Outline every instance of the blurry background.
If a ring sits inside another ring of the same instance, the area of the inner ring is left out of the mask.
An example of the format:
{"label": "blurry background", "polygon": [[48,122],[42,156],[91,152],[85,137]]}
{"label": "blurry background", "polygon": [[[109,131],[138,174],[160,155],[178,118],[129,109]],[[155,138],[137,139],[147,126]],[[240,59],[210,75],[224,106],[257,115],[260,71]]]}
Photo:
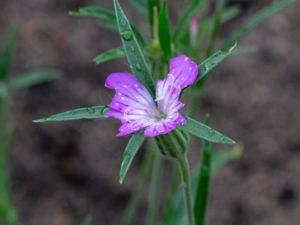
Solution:
{"label": "blurry background", "polygon": [[[6,32],[11,22],[16,22],[20,25],[12,74],[43,68],[56,68],[63,72],[59,80],[18,92],[14,97],[11,106],[11,111],[16,120],[16,129],[11,150],[11,171],[14,202],[19,211],[22,225],[78,225],[88,213],[93,217],[93,224],[106,225],[118,225],[139,167],[139,157],[137,157],[124,185],[118,184],[118,175],[121,157],[127,138],[115,138],[119,123],[113,120],[97,121],[85,121],[45,124],[32,124],[33,119],[79,107],[108,104],[113,92],[104,91],[103,83],[107,75],[112,72],[128,70],[125,59],[97,66],[92,62],[92,58],[102,52],[111,48],[120,46],[119,36],[99,27],[93,19],[70,17],[67,12],[83,6],[98,5],[112,8],[112,2],[107,0],[0,0],[0,45],[2,50]],[[245,150],[244,156],[239,160],[229,164],[218,174],[211,187],[207,224],[216,225],[300,225],[300,103],[300,74],[300,31],[299,27],[300,15],[300,4],[296,3],[271,18],[247,37],[240,44],[257,46],[259,50],[253,54],[241,56],[233,56],[215,71],[208,83],[207,90],[199,115],[201,119],[206,111],[212,114],[212,126],[232,137],[244,146]],[[243,8],[241,16],[229,23],[221,32],[225,36],[233,29],[239,27],[245,18],[272,1],[236,0],[230,4],[241,4]],[[122,1],[128,15],[142,27],[143,23],[131,6]],[[144,224],[147,195],[136,219],[136,224]],[[171,14],[175,15],[180,7],[179,1],[169,1]],[[198,141],[190,152],[196,162],[199,155]],[[169,171],[165,170],[166,178]]]}

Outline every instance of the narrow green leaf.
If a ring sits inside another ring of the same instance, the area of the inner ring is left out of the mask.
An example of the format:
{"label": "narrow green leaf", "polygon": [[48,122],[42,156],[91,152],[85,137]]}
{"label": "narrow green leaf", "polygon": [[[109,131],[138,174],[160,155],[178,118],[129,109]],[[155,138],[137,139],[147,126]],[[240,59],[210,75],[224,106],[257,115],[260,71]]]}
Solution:
{"label": "narrow green leaf", "polygon": [[160,45],[164,55],[165,59],[168,60],[171,56],[171,38],[169,24],[169,20],[167,4],[166,0],[164,0],[162,7],[161,11],[160,9],[159,18],[158,29]]}
{"label": "narrow green leaf", "polygon": [[11,25],[8,35],[7,40],[4,47],[4,51],[0,57],[0,80],[3,80],[7,75],[8,74],[11,67],[13,55],[15,47],[16,38],[17,34],[17,27],[13,25],[12,27]]}
{"label": "narrow green leaf", "polygon": [[153,96],[155,92],[154,85],[150,72],[143,53],[130,24],[125,14],[118,1],[119,0],[114,0],[115,11],[117,19],[118,24],[119,32],[121,36],[123,47],[125,51],[129,64],[133,73],[141,83],[145,85]]}
{"label": "narrow green leaf", "polygon": [[156,8],[158,14],[160,10],[160,0],[148,0],[148,13],[150,28],[151,33],[153,36],[153,28],[155,21],[153,21],[157,18],[154,18],[155,10]]}
{"label": "narrow green leaf", "polygon": [[241,12],[241,8],[238,6],[233,6],[229,7],[226,7],[223,11],[221,17],[222,24],[223,23],[225,23],[233,19],[238,16]]}
{"label": "narrow green leaf", "polygon": [[212,27],[211,32],[209,38],[208,46],[205,52],[205,58],[208,58],[212,53],[215,47],[216,42],[221,26],[221,19],[224,7],[224,0],[219,0],[217,3],[216,9],[212,17]]}
{"label": "narrow green leaf", "polygon": [[126,56],[125,53],[122,48],[116,48],[107,51],[103,53],[102,53],[93,59],[93,60],[96,64],[100,64],[106,62],[116,59],[118,59]]}
{"label": "narrow green leaf", "polygon": [[4,224],[17,224],[17,220],[18,220],[15,208],[14,208],[11,197],[11,189],[9,173],[9,164],[8,166],[9,158],[9,150],[13,132],[14,131],[14,127],[12,123],[8,122],[5,124],[2,123],[2,129],[0,132],[0,222],[4,222]]}
{"label": "narrow green leaf", "polygon": [[240,30],[234,33],[227,39],[222,46],[223,50],[229,48],[227,47],[231,46],[242,38],[251,31],[257,26],[259,25],[269,17],[284,8],[297,1],[298,0],[278,0],[280,1],[276,1],[269,6],[259,12],[254,16],[248,20]]}
{"label": "narrow green leaf", "polygon": [[243,152],[243,148],[240,146],[233,146],[235,147],[230,150],[220,150],[212,154],[211,165],[211,176],[215,176],[220,169],[227,163],[234,160],[238,159],[242,156]]}
{"label": "narrow green leaf", "polygon": [[58,73],[59,75],[58,71],[52,70],[46,70],[44,71],[40,71],[23,74],[20,75],[16,78],[7,82],[8,88],[10,91],[14,91],[18,89],[27,87],[43,83],[51,81],[56,79],[59,77]]}
{"label": "narrow green leaf", "polygon": [[120,175],[119,180],[121,184],[122,184],[124,180],[130,166],[137,152],[141,146],[144,141],[145,138],[143,134],[139,133],[137,133],[133,135],[129,141],[123,154],[123,158],[120,170]]}
{"label": "narrow green leaf", "polygon": [[146,15],[148,14],[147,0],[129,0],[129,1],[141,14]]}
{"label": "narrow green leaf", "polygon": [[76,12],[70,12],[69,14],[73,16],[82,16],[95,17],[101,21],[104,23],[102,24],[110,28],[117,30],[116,16],[115,16],[114,12],[108,9],[100,7],[94,6],[89,6],[91,7],[86,7],[78,8],[80,9]]}
{"label": "narrow green leaf", "polygon": [[236,142],[219,132],[206,125],[195,120],[190,118],[188,118],[188,123],[185,125],[180,126],[179,129],[183,130],[195,136],[206,140],[214,143],[229,144],[233,144]]}
{"label": "narrow green leaf", "polygon": [[[208,199],[209,185],[210,181],[211,167],[211,163],[212,145],[209,141],[203,140],[202,149],[201,165],[199,169],[199,174],[197,186],[196,191],[194,208],[195,224],[196,225],[204,225],[205,223],[205,218]],[[209,125],[209,120],[208,115],[205,121],[205,125]]]}
{"label": "narrow green leaf", "polygon": [[53,115],[48,117],[35,120],[33,122],[39,123],[48,122],[67,121],[73,120],[88,119],[101,119],[105,118],[104,115],[105,112],[109,110],[109,108],[105,106],[91,106],[93,107],[82,108],[76,109],[69,111]]}
{"label": "narrow green leaf", "polygon": [[92,220],[91,216],[86,216],[82,224],[83,225],[91,225],[92,224]]}
{"label": "narrow green leaf", "polygon": [[174,43],[184,35],[184,32],[188,30],[191,22],[194,17],[201,7],[203,2],[203,0],[192,0],[186,7],[181,15],[177,26],[176,27],[174,35]]}
{"label": "narrow green leaf", "polygon": [[121,225],[132,225],[139,206],[141,202],[149,176],[152,166],[153,156],[153,152],[152,147],[153,143],[149,140],[145,154],[140,168],[137,176],[137,180],[134,185],[131,194],[130,199],[127,205],[123,215],[122,218]]}
{"label": "narrow green leaf", "polygon": [[200,64],[198,65],[199,71],[198,81],[199,80],[201,80],[203,78],[212,70],[219,64],[229,56],[231,55],[233,50],[236,46],[236,44],[235,44],[230,48],[226,50],[220,50],[215,53]]}

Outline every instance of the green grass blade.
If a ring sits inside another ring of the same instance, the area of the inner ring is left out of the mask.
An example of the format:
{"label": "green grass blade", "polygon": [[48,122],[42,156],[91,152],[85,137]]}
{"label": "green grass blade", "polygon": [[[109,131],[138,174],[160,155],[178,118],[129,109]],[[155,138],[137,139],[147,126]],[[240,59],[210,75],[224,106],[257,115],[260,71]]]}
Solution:
{"label": "green grass blade", "polygon": [[48,117],[35,120],[32,122],[39,123],[49,122],[68,121],[72,120],[89,119],[101,119],[105,118],[104,113],[109,110],[109,108],[105,106],[95,106],[91,107],[83,108],[76,109],[53,115]]}
{"label": "green grass blade", "polygon": [[120,5],[118,0],[114,0],[115,12],[117,19],[118,24],[119,32],[121,36],[123,47],[125,51],[129,64],[133,73],[141,83],[145,85],[153,96],[155,92],[154,85],[148,66],[146,62],[145,57],[138,42],[130,24],[123,10]]}
{"label": "green grass blade", "polygon": [[149,14],[148,13],[147,0],[129,0],[129,1],[136,9],[138,11],[142,14],[145,15]]}
{"label": "green grass blade", "polygon": [[144,135],[140,133],[133,134],[129,141],[123,154],[123,158],[120,170],[120,174],[119,179],[120,183],[122,184],[128,171],[129,167],[130,167],[135,156],[145,139]]}
{"label": "green grass blade", "polygon": [[212,154],[211,165],[211,176],[215,176],[220,169],[226,164],[231,161],[239,159],[242,156],[243,152],[243,148],[240,146],[234,146],[234,148],[230,150],[222,150],[215,152]]}
{"label": "green grass blade", "polygon": [[212,53],[215,47],[216,41],[221,27],[223,8],[224,10],[224,0],[219,0],[217,3],[216,9],[212,17],[212,27],[209,39],[208,46],[205,52],[205,58],[208,58]]}
{"label": "green grass blade", "polygon": [[[201,163],[199,171],[199,176],[197,185],[196,189],[195,200],[194,209],[195,221],[195,225],[204,225],[205,223],[205,218],[208,199],[209,186],[210,180],[211,168],[211,164],[212,144],[208,141],[204,140],[202,146],[202,152]],[[209,125],[209,119],[208,116],[205,120],[205,125]]]}
{"label": "green grass blade", "polygon": [[226,50],[220,50],[215,53],[200,64],[198,65],[199,73],[198,80],[200,80],[203,78],[210,72],[218,65],[222,62],[229,56],[233,53],[232,52],[236,46],[236,44],[235,44]]}
{"label": "green grass blade", "polygon": [[225,23],[233,19],[238,16],[241,12],[241,8],[237,6],[233,6],[229,7],[226,7],[223,11],[221,17],[222,24],[223,23]]}
{"label": "green grass blade", "polygon": [[17,27],[15,26],[11,26],[8,35],[7,40],[4,47],[4,51],[0,57],[0,80],[3,80],[8,74],[11,67],[13,55],[15,47],[16,38],[17,34]]}
{"label": "green grass blade", "polygon": [[234,144],[235,142],[230,138],[215,130],[208,126],[193,119],[189,118],[188,119],[188,123],[185,125],[180,126],[179,129],[180,129],[189,133],[195,136],[206,140],[214,143],[227,144]]}
{"label": "green grass blade", "polygon": [[78,8],[80,9],[76,12],[70,12],[69,14],[73,16],[81,16],[94,17],[98,19],[103,22],[103,25],[113,29],[117,30],[116,16],[115,16],[114,12],[108,9],[100,7],[94,6],[88,6],[90,7],[86,7]]}
{"label": "green grass blade", "polygon": [[222,46],[222,49],[226,49],[230,46],[231,46],[238,41],[263,22],[269,17],[284,8],[297,1],[298,0],[278,0],[280,1],[276,1],[269,6],[259,12],[254,16],[248,20],[240,30],[234,33],[227,39]]}
{"label": "green grass blade", "polygon": [[124,51],[121,47],[119,48],[112,49],[100,54],[92,60],[97,64],[99,64],[103,63],[116,59],[122,58],[126,56]]}
{"label": "green grass blade", "polygon": [[8,122],[5,126],[3,130],[0,131],[0,222],[2,221],[6,224],[16,224],[18,219],[17,220],[17,215],[14,207],[13,206],[11,196],[11,192],[9,172],[9,167],[8,163],[9,159],[9,150],[13,132],[14,131],[14,127],[12,123]]}
{"label": "green grass blade", "polygon": [[160,45],[164,55],[165,59],[168,60],[171,56],[171,37],[170,33],[169,20],[167,4],[166,0],[164,0],[162,7],[159,14],[158,29]]}
{"label": "green grass blade", "polygon": [[81,225],[91,225],[92,224],[92,220],[91,216],[86,216],[84,220]]}
{"label": "green grass blade", "polygon": [[35,85],[51,81],[56,79],[60,76],[59,75],[58,71],[52,70],[46,70],[44,71],[40,71],[28,73],[20,75],[16,78],[7,82],[8,88],[10,91],[14,91],[20,89],[20,88],[24,88]]}
{"label": "green grass blade", "polygon": [[153,153],[153,152],[151,148],[152,143],[148,142],[147,150],[146,150],[141,167],[140,167],[136,182],[133,188],[131,196],[124,213],[122,218],[121,225],[131,225],[133,224],[136,213],[142,199],[143,193],[145,189],[149,176],[152,167]]}
{"label": "green grass blade", "polygon": [[196,14],[200,9],[202,5],[203,1],[204,0],[192,0],[186,7],[181,15],[177,26],[176,27],[174,34],[174,42],[175,42],[181,38],[188,29],[189,31],[189,27],[192,20]]}

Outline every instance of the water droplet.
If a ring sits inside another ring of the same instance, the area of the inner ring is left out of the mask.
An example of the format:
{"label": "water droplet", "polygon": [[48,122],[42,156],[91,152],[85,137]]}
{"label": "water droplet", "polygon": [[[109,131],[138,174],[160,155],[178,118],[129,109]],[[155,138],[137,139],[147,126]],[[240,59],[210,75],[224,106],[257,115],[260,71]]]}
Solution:
{"label": "water droplet", "polygon": [[124,19],[122,19],[121,18],[120,23],[122,26],[126,26],[127,25],[127,21]]}
{"label": "water droplet", "polygon": [[130,50],[131,52],[135,52],[135,47],[134,46],[130,46]]}
{"label": "water droplet", "polygon": [[130,31],[126,31],[121,34],[121,35],[124,40],[129,41],[132,39],[132,33]]}
{"label": "water droplet", "polygon": [[88,108],[86,109],[88,113],[95,113],[96,111],[96,109],[94,108]]}
{"label": "water droplet", "polygon": [[135,66],[136,70],[141,71],[142,71],[142,67],[138,62]]}
{"label": "water droplet", "polygon": [[227,139],[225,137],[221,137],[220,140],[221,143],[227,143]]}
{"label": "water droplet", "polygon": [[208,133],[208,134],[211,138],[215,133],[215,131],[214,130],[210,130]]}

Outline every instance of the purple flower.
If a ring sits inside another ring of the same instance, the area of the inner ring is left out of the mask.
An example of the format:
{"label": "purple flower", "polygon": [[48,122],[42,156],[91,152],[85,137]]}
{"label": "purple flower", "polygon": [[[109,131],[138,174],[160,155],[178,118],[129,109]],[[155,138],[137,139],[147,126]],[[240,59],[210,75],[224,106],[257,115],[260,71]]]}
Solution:
{"label": "purple flower", "polygon": [[170,69],[168,74],[164,80],[159,80],[156,85],[156,99],[153,99],[151,95],[145,87],[130,73],[116,73],[110,74],[106,80],[105,85],[108,88],[115,89],[116,93],[110,104],[109,103],[110,110],[105,113],[106,116],[115,118],[120,120],[122,123],[117,136],[122,136],[134,133],[143,129],[144,129],[144,135],[147,136],[152,137],[168,133],[173,130],[179,125],[187,124],[184,116],[179,113],[179,110],[183,108],[184,104],[179,101],[181,90],[192,84],[196,81],[198,74],[198,68],[197,64],[187,57],[182,55],[170,60]]}

